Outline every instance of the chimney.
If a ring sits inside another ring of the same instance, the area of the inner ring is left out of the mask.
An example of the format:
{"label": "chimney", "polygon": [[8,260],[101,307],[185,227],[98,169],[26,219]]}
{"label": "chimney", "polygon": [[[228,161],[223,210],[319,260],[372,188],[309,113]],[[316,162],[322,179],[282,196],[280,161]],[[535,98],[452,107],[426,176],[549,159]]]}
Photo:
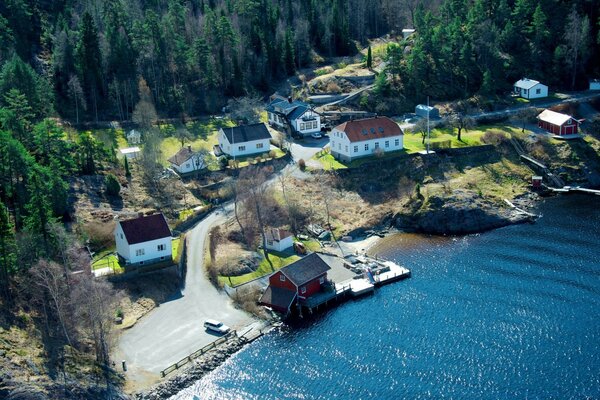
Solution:
{"label": "chimney", "polygon": [[192,149],[191,145],[189,145],[187,146],[189,151],[192,151]]}
{"label": "chimney", "polygon": [[293,96],[289,96],[288,98],[288,102],[291,104],[293,102],[292,97]]}

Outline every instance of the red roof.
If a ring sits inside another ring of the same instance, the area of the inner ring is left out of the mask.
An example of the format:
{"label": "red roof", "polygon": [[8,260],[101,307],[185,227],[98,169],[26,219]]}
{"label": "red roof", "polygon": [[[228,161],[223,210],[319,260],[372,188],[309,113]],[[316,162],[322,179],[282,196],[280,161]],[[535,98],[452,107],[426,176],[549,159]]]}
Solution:
{"label": "red roof", "polygon": [[267,240],[271,240],[279,242],[280,241],[292,236],[293,235],[289,232],[285,230],[276,228],[272,228],[267,230],[266,234]]}
{"label": "red roof", "polygon": [[355,142],[392,137],[396,136],[403,135],[403,131],[394,121],[387,117],[374,117],[376,118],[371,118],[348,121],[337,126],[335,129],[342,131],[346,134],[351,142]]}
{"label": "red roof", "polygon": [[171,237],[171,232],[165,218],[162,213],[152,215],[139,217],[138,218],[119,222],[129,245],[141,243],[164,238]]}

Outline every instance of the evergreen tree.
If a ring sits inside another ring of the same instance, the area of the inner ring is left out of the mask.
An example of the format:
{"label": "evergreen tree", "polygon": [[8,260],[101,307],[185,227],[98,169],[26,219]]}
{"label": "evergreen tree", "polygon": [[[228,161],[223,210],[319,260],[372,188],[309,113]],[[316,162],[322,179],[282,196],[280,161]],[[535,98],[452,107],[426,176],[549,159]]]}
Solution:
{"label": "evergreen tree", "polygon": [[367,55],[366,64],[368,70],[372,69],[372,52],[371,47],[369,44]]}
{"label": "evergreen tree", "polygon": [[76,50],[76,61],[78,73],[83,86],[88,104],[94,112],[95,120],[98,121],[98,104],[102,96],[102,79],[101,74],[102,58],[100,50],[97,29],[92,17],[87,11],[83,15],[79,30],[79,38]]}
{"label": "evergreen tree", "polygon": [[13,273],[16,266],[16,249],[14,227],[11,223],[7,207],[0,201],[0,295],[5,301],[7,306],[11,306],[10,278]]}

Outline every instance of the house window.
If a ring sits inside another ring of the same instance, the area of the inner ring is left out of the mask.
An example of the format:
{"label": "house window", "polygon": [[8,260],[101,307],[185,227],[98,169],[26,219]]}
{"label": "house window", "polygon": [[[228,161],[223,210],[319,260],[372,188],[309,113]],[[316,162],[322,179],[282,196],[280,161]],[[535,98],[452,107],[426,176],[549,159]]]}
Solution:
{"label": "house window", "polygon": [[354,153],[357,153],[358,151],[358,146],[354,146]]}
{"label": "house window", "polygon": [[190,166],[189,162],[188,164],[187,162],[185,165],[186,168],[189,168]]}
{"label": "house window", "polygon": [[313,128],[316,129],[317,127],[317,121],[314,121],[313,124]]}
{"label": "house window", "polygon": [[246,147],[244,146],[239,146],[238,149],[238,151],[245,151],[246,149]]}
{"label": "house window", "polygon": [[338,149],[341,150],[341,143],[338,143]]}
{"label": "house window", "polygon": [[388,148],[389,146],[389,141],[385,141],[385,148]]}
{"label": "house window", "polygon": [[323,276],[319,278],[319,283],[322,284],[323,284],[325,280],[325,276],[324,278]]}
{"label": "house window", "polygon": [[267,245],[272,246],[273,244],[273,240],[268,239],[267,241]]}
{"label": "house window", "polygon": [[399,139],[395,139],[394,145],[396,146],[396,147],[400,145],[400,143]]}
{"label": "house window", "polygon": [[257,149],[259,149],[263,148],[264,144],[262,143],[257,143],[256,146]]}
{"label": "house window", "polygon": [[137,249],[136,252],[136,256],[141,256],[145,255],[145,249]]}
{"label": "house window", "polygon": [[536,89],[536,94],[541,94],[541,89],[537,88],[539,89]]}
{"label": "house window", "polygon": [[378,149],[379,147],[379,142],[376,142],[375,145],[375,149]]}
{"label": "house window", "polygon": [[346,144],[345,148],[345,152],[348,153],[348,147]]}
{"label": "house window", "polygon": [[286,279],[285,275],[281,274],[280,275],[280,281],[284,282]]}
{"label": "house window", "polygon": [[120,237],[122,239],[123,239],[123,235],[121,232]]}
{"label": "house window", "polygon": [[304,286],[302,287],[301,288],[301,293],[304,294],[306,293],[306,287]]}
{"label": "house window", "polygon": [[369,149],[369,144],[365,144],[364,147],[365,151],[368,151]]}
{"label": "house window", "polygon": [[157,250],[160,252],[161,251],[165,251],[166,249],[166,245],[164,244],[160,244],[157,246]]}
{"label": "house window", "polygon": [[305,130],[305,123],[300,123],[300,130]]}

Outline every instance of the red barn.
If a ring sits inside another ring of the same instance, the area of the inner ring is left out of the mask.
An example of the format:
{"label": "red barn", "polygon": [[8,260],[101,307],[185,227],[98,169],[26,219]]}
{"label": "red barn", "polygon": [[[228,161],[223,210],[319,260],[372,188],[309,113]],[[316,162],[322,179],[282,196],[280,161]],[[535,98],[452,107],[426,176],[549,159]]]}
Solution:
{"label": "red barn", "polygon": [[321,286],[327,281],[327,273],[330,269],[329,265],[316,253],[313,253],[281,269],[270,276],[269,281],[269,285],[259,301],[259,303],[270,307],[277,311],[285,313],[289,312],[293,302],[305,300],[312,295],[321,291]]}
{"label": "red barn", "polygon": [[568,115],[555,112],[551,110],[545,110],[537,116],[538,126],[543,129],[556,135],[568,135],[577,134],[579,121]]}

